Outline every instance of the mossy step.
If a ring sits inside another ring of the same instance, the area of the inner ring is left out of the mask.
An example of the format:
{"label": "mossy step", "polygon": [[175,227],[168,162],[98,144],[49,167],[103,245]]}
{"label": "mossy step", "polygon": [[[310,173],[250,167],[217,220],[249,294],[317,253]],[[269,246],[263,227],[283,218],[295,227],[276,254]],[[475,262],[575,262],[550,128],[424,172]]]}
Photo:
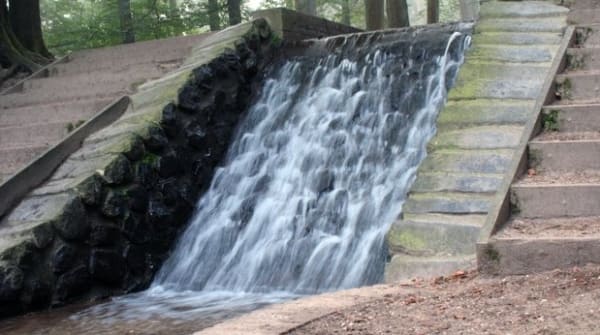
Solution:
{"label": "mossy step", "polygon": [[572,72],[570,73],[557,75],[555,79],[555,90],[557,95],[564,99],[571,101],[598,101],[600,98],[600,72]]}
{"label": "mossy step", "polygon": [[402,214],[402,219],[408,221],[431,223],[453,224],[458,225],[466,225],[480,227],[484,225],[487,216],[478,214],[451,214],[429,213],[412,213],[405,211]]}
{"label": "mossy step", "polygon": [[528,145],[530,165],[541,171],[577,171],[593,169],[600,169],[600,139],[592,140],[554,141],[532,140]]}
{"label": "mossy step", "polygon": [[592,48],[569,48],[567,51],[567,69],[570,71],[591,71],[595,70],[600,69],[600,47],[594,47]]}
{"label": "mossy step", "polygon": [[559,46],[557,45],[528,45],[524,46],[520,45],[475,45],[472,49],[468,51],[466,55],[467,61],[467,67],[471,60],[477,60],[492,61],[514,63],[522,63],[545,64],[550,65]]}
{"label": "mossy step", "polygon": [[600,24],[582,24],[578,26],[576,33],[576,40],[575,47],[588,48],[595,48],[600,47]]}
{"label": "mossy step", "polygon": [[543,84],[542,80],[529,80],[525,79],[519,80],[502,79],[500,80],[486,80],[458,81],[455,87],[449,92],[448,101],[459,100],[468,100],[485,98],[486,99],[514,99],[535,100],[539,94]]}
{"label": "mossy step", "polygon": [[476,226],[426,222],[400,220],[393,224],[387,236],[387,241],[391,254],[402,253],[419,256],[423,256],[444,255],[448,256],[457,255],[466,255],[475,253],[475,245],[481,228]]}
{"label": "mossy step", "polygon": [[411,189],[414,192],[443,192],[447,191],[454,192],[492,193],[497,191],[501,184],[503,179],[503,174],[481,174],[467,173],[445,172],[424,172],[418,174],[417,178]]}
{"label": "mossy step", "polygon": [[596,216],[600,215],[600,206],[598,206],[600,197],[600,184],[555,184],[545,183],[533,184],[535,183],[521,184],[517,183],[512,185],[511,190],[511,196],[512,212],[524,218],[543,218],[562,217],[585,216]]}
{"label": "mossy step", "polygon": [[433,192],[429,193],[411,193],[404,205],[403,210],[412,213],[440,213],[463,214],[484,214],[488,212],[490,208],[493,199],[493,195],[478,193],[444,192]]}
{"label": "mossy step", "polygon": [[487,18],[498,17],[506,17],[510,18],[521,17],[529,18],[544,17],[563,16],[570,12],[567,7],[558,6],[550,2],[532,1],[507,2],[501,1],[493,1],[491,2],[486,2],[481,5],[481,10],[480,15]]}
{"label": "mossy step", "polygon": [[473,36],[473,44],[476,45],[484,44],[511,45],[534,45],[538,44],[547,45],[556,45],[560,44],[562,37],[560,34],[554,32],[548,33],[509,32],[482,32]]}
{"label": "mossy step", "polygon": [[553,130],[563,132],[600,132],[600,104],[592,104],[588,105],[547,106],[543,108],[543,119],[544,127],[549,131]]}
{"label": "mossy step", "polygon": [[539,80],[543,81],[549,68],[546,63],[539,64],[535,63],[509,63],[490,60],[492,61],[469,59],[468,63],[464,64],[460,69],[456,83],[455,85],[467,83],[474,80]]}
{"label": "mossy step", "polygon": [[514,18],[482,18],[477,24],[475,28],[475,32],[527,32],[531,33],[538,32],[544,32],[562,33],[562,29],[566,24],[566,15],[562,16],[541,18],[530,18],[526,17]]}
{"label": "mossy step", "polygon": [[513,157],[513,150],[507,149],[485,150],[452,150],[445,149],[441,150],[437,150],[429,154],[421,166],[419,171],[443,171],[452,172],[475,173],[505,173]]}
{"label": "mossy step", "polygon": [[407,279],[418,277],[424,277],[428,278],[437,276],[448,275],[458,270],[463,270],[470,269],[475,267],[475,256],[444,256],[419,257],[400,254],[392,255],[391,261],[386,266],[384,278],[386,283],[392,283]]}
{"label": "mossy step", "polygon": [[522,100],[494,99],[472,99],[474,100],[452,101],[448,102],[438,117],[438,128],[442,129],[446,127],[462,128],[466,125],[493,124],[524,124],[530,117],[532,113],[534,101]]}
{"label": "mossy step", "polygon": [[494,149],[513,148],[518,145],[525,126],[515,125],[481,125],[477,126],[465,127],[457,130],[447,129],[441,129],[429,144],[428,147],[434,150],[438,148],[484,149]]}

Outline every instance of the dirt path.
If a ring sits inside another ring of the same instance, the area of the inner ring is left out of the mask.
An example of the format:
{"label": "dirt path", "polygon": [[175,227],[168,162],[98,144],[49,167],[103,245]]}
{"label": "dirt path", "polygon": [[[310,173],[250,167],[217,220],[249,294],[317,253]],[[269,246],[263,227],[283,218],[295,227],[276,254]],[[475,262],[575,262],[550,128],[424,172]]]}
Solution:
{"label": "dirt path", "polygon": [[400,334],[556,334],[600,334],[600,325],[597,320],[600,313],[600,265],[566,270],[557,270],[534,275],[487,278],[481,276],[475,271],[458,271],[451,276],[432,279],[419,279],[392,285],[380,285],[310,297],[265,308],[207,329],[195,334],[271,334],[316,335],[345,334],[351,335]]}

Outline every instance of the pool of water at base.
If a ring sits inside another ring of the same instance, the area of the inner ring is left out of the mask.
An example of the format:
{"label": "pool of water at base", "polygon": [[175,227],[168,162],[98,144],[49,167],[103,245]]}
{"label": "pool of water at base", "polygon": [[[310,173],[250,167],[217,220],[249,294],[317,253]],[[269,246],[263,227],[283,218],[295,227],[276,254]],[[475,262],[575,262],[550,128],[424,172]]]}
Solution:
{"label": "pool of water at base", "polygon": [[177,292],[154,288],[144,292],[113,298],[104,302],[72,305],[47,311],[36,312],[17,317],[0,320],[0,335],[79,335],[83,334],[106,335],[169,335],[190,334],[226,320],[271,304],[294,299],[300,296],[283,293],[256,294],[232,292]]}

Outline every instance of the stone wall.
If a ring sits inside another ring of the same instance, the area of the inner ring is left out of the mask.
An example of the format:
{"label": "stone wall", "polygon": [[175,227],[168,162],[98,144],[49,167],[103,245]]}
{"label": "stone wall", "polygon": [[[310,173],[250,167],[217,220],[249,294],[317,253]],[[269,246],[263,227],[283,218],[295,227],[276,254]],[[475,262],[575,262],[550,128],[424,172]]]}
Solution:
{"label": "stone wall", "polygon": [[287,41],[296,41],[313,38],[320,38],[330,36],[360,32],[360,29],[324,19],[319,17],[309,15],[283,8],[272,9],[256,11],[252,14],[254,18],[263,18],[267,20],[273,31]]}
{"label": "stone wall", "polygon": [[238,121],[247,108],[263,67],[269,62],[276,39],[264,19],[226,29],[211,36],[197,46],[181,68],[161,79],[141,86],[134,96],[127,112],[111,126],[87,138],[82,148],[74,153],[59,167],[45,184],[31,193],[0,222],[0,317],[51,306],[57,306],[75,300],[92,300],[112,295],[136,291],[146,288],[168,254],[172,244],[191,215],[199,195],[208,187],[215,169],[223,157]]}

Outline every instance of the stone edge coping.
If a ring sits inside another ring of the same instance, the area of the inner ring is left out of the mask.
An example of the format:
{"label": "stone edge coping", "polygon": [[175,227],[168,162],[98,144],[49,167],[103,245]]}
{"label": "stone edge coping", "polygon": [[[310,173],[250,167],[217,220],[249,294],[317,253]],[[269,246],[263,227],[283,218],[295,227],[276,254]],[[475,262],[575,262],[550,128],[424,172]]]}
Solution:
{"label": "stone edge coping", "polygon": [[544,83],[532,110],[532,116],[526,124],[517,148],[516,147],[509,170],[505,174],[503,182],[494,199],[494,205],[489,212],[477,242],[477,253],[478,267],[480,268],[487,259],[486,255],[489,240],[494,233],[507,221],[510,216],[510,190],[512,183],[522,175],[527,169],[527,149],[529,141],[541,131],[541,125],[542,107],[553,101],[553,88],[555,75],[565,69],[567,60],[566,53],[567,49],[575,41],[575,26],[569,24],[566,28],[559,48],[551,66],[545,78]]}

